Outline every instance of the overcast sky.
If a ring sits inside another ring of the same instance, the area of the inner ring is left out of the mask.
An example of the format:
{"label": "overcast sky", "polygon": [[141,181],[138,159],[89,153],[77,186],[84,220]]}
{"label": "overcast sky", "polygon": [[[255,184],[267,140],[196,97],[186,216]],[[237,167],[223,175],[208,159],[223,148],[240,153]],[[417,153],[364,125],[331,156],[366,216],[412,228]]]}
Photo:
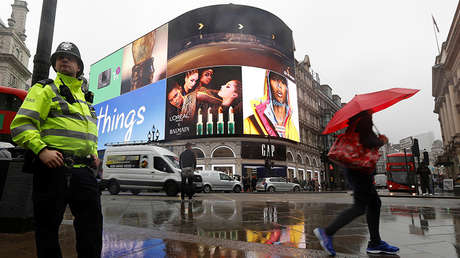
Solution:
{"label": "overcast sky", "polygon": [[[285,22],[292,30],[296,48],[295,55],[297,60],[302,61],[305,55],[309,55],[313,70],[320,74],[321,83],[330,85],[333,89],[333,93],[342,97],[342,102],[347,102],[356,94],[396,87],[416,88],[422,90],[414,96],[374,115],[376,124],[380,131],[388,136],[391,142],[398,142],[401,138],[426,132],[433,131],[436,138],[441,138],[438,116],[433,113],[434,104],[432,94],[431,68],[438,53],[433,28],[431,14],[433,14],[440,30],[438,37],[440,44],[446,40],[458,2],[457,0],[353,0],[345,1],[341,0],[259,1],[246,0],[242,1],[179,1],[175,0],[161,1],[142,0],[119,1],[62,1],[58,1],[54,34],[53,53],[60,41],[72,41],[79,47],[85,66],[85,73],[88,77],[90,65],[146,33],[190,10],[208,5],[233,3],[257,7],[273,13]],[[29,67],[32,72],[40,20],[42,1],[36,0],[29,0],[26,30],[27,39],[26,43],[31,52]],[[0,17],[6,25],[11,13],[11,5],[15,0],[2,0],[0,6]]]}

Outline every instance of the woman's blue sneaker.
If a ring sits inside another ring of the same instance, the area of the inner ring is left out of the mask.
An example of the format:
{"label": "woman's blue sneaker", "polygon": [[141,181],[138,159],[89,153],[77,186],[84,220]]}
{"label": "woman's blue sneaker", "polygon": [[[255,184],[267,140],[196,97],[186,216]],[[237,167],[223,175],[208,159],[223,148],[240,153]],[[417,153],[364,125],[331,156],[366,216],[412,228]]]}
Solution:
{"label": "woman's blue sneaker", "polygon": [[384,241],[381,241],[379,245],[372,247],[371,248],[368,244],[367,253],[379,254],[378,253],[392,254],[396,254],[399,252],[399,248],[394,246],[390,245]]}
{"label": "woman's blue sneaker", "polygon": [[327,235],[324,230],[325,229],[319,228],[317,228],[313,231],[315,235],[320,241],[320,243],[322,247],[329,255],[334,256],[336,255],[336,253],[332,245],[332,237]]}

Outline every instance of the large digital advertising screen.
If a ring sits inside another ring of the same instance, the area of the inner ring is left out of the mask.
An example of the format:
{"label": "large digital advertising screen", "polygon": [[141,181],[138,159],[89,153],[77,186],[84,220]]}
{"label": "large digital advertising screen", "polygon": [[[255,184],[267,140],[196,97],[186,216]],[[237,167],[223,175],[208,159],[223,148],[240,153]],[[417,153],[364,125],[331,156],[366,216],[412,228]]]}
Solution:
{"label": "large digital advertising screen", "polygon": [[165,105],[164,105],[166,86],[166,80],[162,80],[146,86],[118,97],[105,101],[95,105],[96,114],[98,119],[97,123],[98,133],[98,149],[106,149],[105,144],[117,142],[140,141],[145,141],[149,132],[155,127],[159,131],[158,139],[163,141],[164,137]]}
{"label": "large digital advertising screen", "polygon": [[265,135],[299,141],[299,127],[297,103],[297,92],[295,83],[292,32],[278,17],[261,9],[238,5],[216,5],[193,10],[146,34],[102,59],[91,66],[89,88],[95,94],[94,103],[98,118],[99,142],[98,149],[104,149],[105,143],[147,140],[147,135],[153,127],[159,132],[159,140],[168,140],[201,137],[256,135]]}

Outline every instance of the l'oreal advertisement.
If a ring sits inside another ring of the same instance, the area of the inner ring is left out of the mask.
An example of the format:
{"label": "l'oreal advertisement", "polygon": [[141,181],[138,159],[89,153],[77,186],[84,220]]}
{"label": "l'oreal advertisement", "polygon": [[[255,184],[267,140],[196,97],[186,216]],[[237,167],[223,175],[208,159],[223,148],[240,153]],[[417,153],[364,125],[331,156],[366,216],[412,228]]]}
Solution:
{"label": "l'oreal advertisement", "polygon": [[166,139],[176,139],[184,137],[187,138],[195,136],[225,136],[238,134],[242,134],[242,96],[241,67],[235,67],[228,66],[224,67],[210,67],[191,70],[181,74],[172,77],[167,79],[166,110]]}
{"label": "l'oreal advertisement", "polygon": [[140,141],[145,141],[149,132],[154,125],[159,132],[159,136],[158,140],[164,140],[165,105],[164,105],[166,86],[166,80],[162,80],[157,82],[101,103],[94,106],[98,117],[98,149],[106,149],[105,144],[113,142]]}

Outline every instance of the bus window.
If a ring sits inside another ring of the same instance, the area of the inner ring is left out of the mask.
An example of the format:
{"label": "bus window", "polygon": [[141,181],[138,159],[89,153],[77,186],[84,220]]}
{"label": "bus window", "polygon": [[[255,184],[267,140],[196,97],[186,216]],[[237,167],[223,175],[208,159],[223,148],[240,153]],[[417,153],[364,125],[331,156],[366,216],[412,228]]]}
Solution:
{"label": "bus window", "polygon": [[0,92],[0,110],[17,112],[19,109],[22,103],[22,101],[18,96],[10,94]]}
{"label": "bus window", "polygon": [[414,162],[414,159],[412,155],[407,155],[406,158],[403,156],[389,156],[388,159],[388,163],[405,163],[407,158],[407,162]]}

